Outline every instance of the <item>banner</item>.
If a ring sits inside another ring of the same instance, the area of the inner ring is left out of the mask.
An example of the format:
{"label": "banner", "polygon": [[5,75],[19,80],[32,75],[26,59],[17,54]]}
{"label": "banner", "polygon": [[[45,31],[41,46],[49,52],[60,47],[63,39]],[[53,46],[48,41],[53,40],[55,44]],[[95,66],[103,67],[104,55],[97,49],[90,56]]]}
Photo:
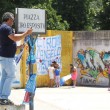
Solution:
{"label": "banner", "polygon": [[55,35],[57,36],[45,37],[38,37],[36,43],[36,53],[37,69],[37,74],[38,74],[42,75],[47,74],[47,70],[50,65],[52,62],[53,61],[55,61],[59,64],[60,68],[60,72],[61,70],[61,65],[62,67],[61,62],[61,35]]}

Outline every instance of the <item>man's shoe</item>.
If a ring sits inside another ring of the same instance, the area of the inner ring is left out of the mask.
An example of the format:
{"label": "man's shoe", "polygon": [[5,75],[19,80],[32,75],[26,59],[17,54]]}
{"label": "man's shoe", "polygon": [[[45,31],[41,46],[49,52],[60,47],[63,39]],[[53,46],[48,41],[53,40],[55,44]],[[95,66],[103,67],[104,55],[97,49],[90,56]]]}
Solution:
{"label": "man's shoe", "polygon": [[8,99],[0,99],[0,105],[14,105],[14,103]]}

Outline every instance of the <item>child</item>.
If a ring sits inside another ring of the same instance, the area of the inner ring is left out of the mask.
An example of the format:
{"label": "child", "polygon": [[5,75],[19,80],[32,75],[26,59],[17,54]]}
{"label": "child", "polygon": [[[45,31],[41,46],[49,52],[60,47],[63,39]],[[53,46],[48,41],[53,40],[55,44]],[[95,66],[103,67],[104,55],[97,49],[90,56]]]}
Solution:
{"label": "child", "polygon": [[55,72],[54,70],[55,76],[56,87],[60,87],[60,72],[58,68],[56,66],[55,68]]}
{"label": "child", "polygon": [[75,66],[72,65],[74,64],[70,64],[70,70],[71,78],[73,82],[73,87],[77,86],[76,85],[77,75],[77,70]]}
{"label": "child", "polygon": [[54,67],[55,68],[59,69],[59,66],[56,61],[53,61],[52,63]]}
{"label": "child", "polygon": [[54,71],[55,70],[52,63],[49,68],[48,66],[48,74],[50,79],[49,86],[49,87],[53,87],[54,83],[54,76],[55,78]]}

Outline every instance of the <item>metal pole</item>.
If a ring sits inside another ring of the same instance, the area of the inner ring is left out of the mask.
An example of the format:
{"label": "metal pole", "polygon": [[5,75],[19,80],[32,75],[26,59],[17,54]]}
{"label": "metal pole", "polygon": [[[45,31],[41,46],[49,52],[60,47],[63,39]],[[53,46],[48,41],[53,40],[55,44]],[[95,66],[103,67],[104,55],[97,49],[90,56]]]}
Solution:
{"label": "metal pole", "polygon": [[30,101],[29,106],[29,110],[34,110],[34,95],[36,94],[31,93],[30,96]]}
{"label": "metal pole", "polygon": [[[29,110],[34,110],[34,95],[36,94],[30,93],[30,101],[29,106]],[[30,71],[30,73],[33,73],[33,64],[31,64],[29,65]]]}
{"label": "metal pole", "polygon": [[[35,93],[30,93],[30,97],[29,110],[34,110],[34,99]],[[33,74],[33,64],[30,63],[29,66],[29,75],[30,73]],[[28,43],[29,49],[29,55],[30,53],[31,47]],[[37,37],[36,35],[36,38],[34,38],[35,40]],[[33,40],[33,37],[32,39],[30,40]],[[34,44],[33,43],[33,45],[34,45]]]}

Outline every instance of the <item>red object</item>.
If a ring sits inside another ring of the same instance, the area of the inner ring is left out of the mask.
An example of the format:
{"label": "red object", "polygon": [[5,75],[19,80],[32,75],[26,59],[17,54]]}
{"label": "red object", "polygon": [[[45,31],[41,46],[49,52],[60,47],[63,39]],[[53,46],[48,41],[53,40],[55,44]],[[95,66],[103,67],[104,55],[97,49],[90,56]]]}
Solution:
{"label": "red object", "polygon": [[77,70],[74,70],[71,75],[72,80],[76,80],[77,78]]}
{"label": "red object", "polygon": [[39,60],[40,64],[42,61],[43,60]]}
{"label": "red object", "polygon": [[30,99],[30,93],[26,91],[24,99],[23,103],[24,102],[29,103]]}

